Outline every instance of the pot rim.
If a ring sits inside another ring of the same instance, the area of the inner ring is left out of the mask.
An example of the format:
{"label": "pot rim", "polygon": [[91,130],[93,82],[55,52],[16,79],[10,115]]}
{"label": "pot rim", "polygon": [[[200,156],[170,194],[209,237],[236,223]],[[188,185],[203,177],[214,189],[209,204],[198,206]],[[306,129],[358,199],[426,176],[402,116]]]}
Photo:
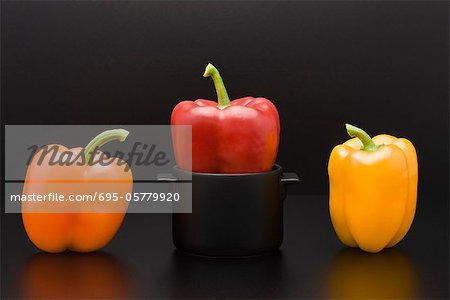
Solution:
{"label": "pot rim", "polygon": [[197,176],[201,176],[210,177],[208,176],[217,177],[232,177],[253,176],[261,176],[265,175],[268,176],[273,175],[278,173],[281,174],[283,170],[283,169],[280,165],[276,164],[275,163],[271,171],[262,172],[244,173],[214,173],[194,172],[188,171],[178,168],[178,166],[174,166],[174,169],[178,172],[186,174],[191,174]]}

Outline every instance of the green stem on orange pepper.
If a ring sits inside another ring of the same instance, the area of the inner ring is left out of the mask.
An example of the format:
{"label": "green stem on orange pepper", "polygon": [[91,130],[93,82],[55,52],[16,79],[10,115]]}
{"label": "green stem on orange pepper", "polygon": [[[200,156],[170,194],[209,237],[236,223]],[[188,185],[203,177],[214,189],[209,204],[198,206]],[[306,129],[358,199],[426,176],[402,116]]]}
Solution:
{"label": "green stem on orange pepper", "polygon": [[100,147],[109,142],[114,140],[118,140],[122,142],[125,140],[129,133],[127,130],[121,129],[111,129],[113,130],[108,130],[101,133],[94,137],[84,149],[83,154],[85,161],[85,163],[89,164],[96,150]]}

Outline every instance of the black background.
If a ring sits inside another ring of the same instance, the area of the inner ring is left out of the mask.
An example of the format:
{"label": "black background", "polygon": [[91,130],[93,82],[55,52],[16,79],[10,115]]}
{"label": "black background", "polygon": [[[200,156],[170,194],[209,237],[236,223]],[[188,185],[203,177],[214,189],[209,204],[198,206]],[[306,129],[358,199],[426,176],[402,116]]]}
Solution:
{"label": "black background", "polygon": [[[338,1],[258,2],[15,2],[1,3],[2,65],[2,124],[169,124],[171,109],[182,99],[215,98],[212,81],[201,76],[207,63],[212,62],[220,69],[231,97],[264,96],[272,100],[279,110],[282,128],[278,161],[286,170],[298,172],[303,182],[291,190],[291,194],[312,195],[327,195],[328,189],[326,165],[331,148],[347,139],[343,124],[348,122],[366,129],[370,134],[387,133],[408,138],[415,144],[419,159],[419,197],[416,223],[404,243],[405,251],[427,253],[436,259],[427,272],[438,276],[437,283],[429,280],[424,297],[448,297],[448,258],[449,138],[448,57],[449,15],[448,2]],[[151,243],[152,235],[165,233],[163,240],[170,239],[170,216],[128,216],[122,232],[111,245],[112,249],[123,247],[132,239],[139,241],[142,228],[157,220],[164,230],[149,230],[147,248]],[[2,215],[2,242],[27,248],[23,254],[37,252],[27,240],[18,215]],[[326,215],[326,206],[322,203],[314,210],[299,213],[303,217],[324,221],[317,223],[333,254],[339,248]],[[275,297],[316,297],[316,293],[288,293],[280,291],[264,296]],[[192,293],[200,297],[234,297],[232,290],[227,295],[213,292],[207,294]],[[285,257],[301,242],[292,238],[291,249],[285,240]],[[439,254],[428,252],[435,247],[439,248]],[[189,293],[168,296],[188,297]],[[418,254],[418,260],[425,264],[426,260]]]}

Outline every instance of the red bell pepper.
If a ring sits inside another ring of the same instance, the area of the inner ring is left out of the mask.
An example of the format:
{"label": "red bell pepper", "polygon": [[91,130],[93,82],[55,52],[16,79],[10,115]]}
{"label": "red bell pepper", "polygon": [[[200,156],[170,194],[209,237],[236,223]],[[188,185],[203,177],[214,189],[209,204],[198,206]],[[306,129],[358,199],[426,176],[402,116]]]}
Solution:
{"label": "red bell pepper", "polygon": [[212,77],[218,97],[218,102],[201,99],[194,101],[182,101],[174,108],[171,118],[171,125],[192,125],[192,162],[190,157],[191,153],[187,151],[191,137],[173,128],[172,135],[175,155],[178,166],[183,169],[189,169],[192,163],[192,171],[208,173],[249,173],[270,171],[275,163],[279,143],[280,127],[279,117],[277,109],[268,99],[260,97],[246,97],[230,101],[222,79],[218,71],[212,64],[208,64],[203,77]]}

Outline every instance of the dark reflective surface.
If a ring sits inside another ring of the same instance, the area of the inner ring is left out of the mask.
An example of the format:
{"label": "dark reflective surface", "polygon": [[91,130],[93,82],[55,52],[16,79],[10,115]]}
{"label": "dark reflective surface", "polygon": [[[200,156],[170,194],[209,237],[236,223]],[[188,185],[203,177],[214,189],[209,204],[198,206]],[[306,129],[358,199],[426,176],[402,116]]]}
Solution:
{"label": "dark reflective surface", "polygon": [[188,297],[192,292],[192,287],[196,287],[195,297],[208,297],[213,289],[219,298],[229,295],[239,298],[251,298],[256,294],[266,298],[275,298],[282,293],[285,277],[286,279],[286,262],[281,251],[274,252],[273,254],[255,257],[232,259],[217,259],[186,254],[180,251],[176,250],[172,256],[171,262],[167,271],[167,280],[174,284],[174,288],[169,295],[174,298],[181,298]]}
{"label": "dark reflective surface", "polygon": [[133,282],[130,271],[119,258],[111,254],[103,252],[96,252],[92,253],[64,253],[58,254],[38,253],[33,255],[26,260],[19,275],[14,282],[20,292],[19,296],[24,298],[43,299],[72,299],[95,298],[128,298],[136,296],[133,286]]}
{"label": "dark reflective surface", "polygon": [[332,261],[326,273],[325,296],[329,298],[349,299],[374,298],[389,298],[402,299],[421,298],[419,275],[414,263],[404,251],[396,249],[388,249],[376,254],[366,253],[358,249],[351,248],[347,248],[338,252]]}
{"label": "dark reflective surface", "polygon": [[447,299],[449,294],[448,251],[448,220],[446,214],[439,215],[420,206],[421,201],[434,201],[435,197],[419,198],[419,208],[411,230],[403,241],[392,249],[387,249],[376,255],[345,247],[337,240],[329,218],[327,196],[288,196],[284,203],[284,241],[280,250],[270,255],[257,257],[234,259],[218,259],[187,255],[174,249],[171,238],[171,216],[167,214],[128,214],[115,239],[102,252],[87,254],[64,253],[55,255],[40,253],[28,239],[22,225],[20,215],[8,214],[2,228],[3,237],[1,270],[2,274],[1,298],[100,298],[207,299],[211,298],[296,299],[329,298],[335,299],[380,298],[389,299],[432,298]]}

